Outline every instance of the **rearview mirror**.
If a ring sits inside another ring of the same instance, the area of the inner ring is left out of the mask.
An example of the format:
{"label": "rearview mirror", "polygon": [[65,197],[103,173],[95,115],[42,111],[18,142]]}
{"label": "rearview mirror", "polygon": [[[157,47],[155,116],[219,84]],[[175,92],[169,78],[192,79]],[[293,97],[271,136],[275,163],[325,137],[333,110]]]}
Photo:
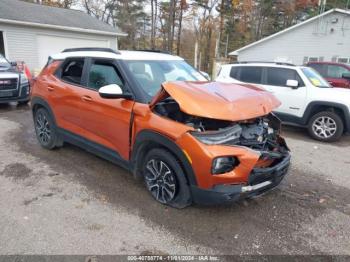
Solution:
{"label": "rearview mirror", "polygon": [[132,95],[128,93],[123,93],[123,91],[119,85],[115,84],[112,84],[101,87],[99,90],[99,94],[102,98],[113,99],[122,99],[120,98],[127,99],[131,99],[132,97]]}
{"label": "rearview mirror", "polygon": [[298,81],[296,80],[287,80],[286,84],[289,88],[290,87],[294,89],[297,89],[299,85]]}
{"label": "rearview mirror", "polygon": [[342,78],[349,80],[350,80],[350,73],[343,73],[342,76]]}
{"label": "rearview mirror", "polygon": [[10,63],[12,67],[16,67],[17,66],[17,62],[14,61],[10,62]]}

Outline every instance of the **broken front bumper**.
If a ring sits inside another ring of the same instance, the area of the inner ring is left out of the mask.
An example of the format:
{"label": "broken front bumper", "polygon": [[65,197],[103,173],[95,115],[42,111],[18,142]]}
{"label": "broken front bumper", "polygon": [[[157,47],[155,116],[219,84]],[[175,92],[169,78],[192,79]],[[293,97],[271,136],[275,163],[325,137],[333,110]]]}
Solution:
{"label": "broken front bumper", "polygon": [[211,189],[202,189],[196,186],[191,186],[192,197],[194,202],[198,204],[217,204],[226,202],[235,201],[244,198],[248,198],[256,196],[261,194],[274,188],[280,184],[284,177],[288,172],[289,167],[291,158],[290,154],[287,154],[280,163],[272,167],[266,168],[254,168],[249,177],[249,181],[248,185],[218,185]]}

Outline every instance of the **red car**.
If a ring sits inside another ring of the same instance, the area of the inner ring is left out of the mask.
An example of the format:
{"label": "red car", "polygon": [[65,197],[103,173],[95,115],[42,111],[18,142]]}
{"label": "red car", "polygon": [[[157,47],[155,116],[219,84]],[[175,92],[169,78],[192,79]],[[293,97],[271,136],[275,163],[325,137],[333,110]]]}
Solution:
{"label": "red car", "polygon": [[319,72],[331,85],[335,87],[346,88],[350,88],[350,65],[348,64],[339,63],[331,62],[310,62],[306,65],[310,67],[311,67]]}

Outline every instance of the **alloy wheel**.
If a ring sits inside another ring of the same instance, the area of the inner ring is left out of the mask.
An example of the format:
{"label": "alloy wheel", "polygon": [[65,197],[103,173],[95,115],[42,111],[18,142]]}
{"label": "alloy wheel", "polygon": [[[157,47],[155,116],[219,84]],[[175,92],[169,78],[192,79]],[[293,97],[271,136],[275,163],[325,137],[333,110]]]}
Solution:
{"label": "alloy wheel", "polygon": [[156,200],[164,204],[166,204],[173,200],[176,194],[177,187],[177,183],[175,175],[171,169],[170,169],[166,163],[161,160],[157,159],[152,159],[147,162],[146,166],[145,179],[146,185],[148,189]]}
{"label": "alloy wheel", "polygon": [[46,145],[50,143],[51,137],[51,130],[49,122],[46,116],[41,112],[39,112],[36,119],[36,128],[38,136],[39,139],[42,144]]}
{"label": "alloy wheel", "polygon": [[313,124],[312,125],[312,129],[316,136],[321,137],[319,138],[326,139],[332,137],[336,133],[337,129],[337,125],[334,119],[331,118],[326,116],[321,116],[314,120]]}

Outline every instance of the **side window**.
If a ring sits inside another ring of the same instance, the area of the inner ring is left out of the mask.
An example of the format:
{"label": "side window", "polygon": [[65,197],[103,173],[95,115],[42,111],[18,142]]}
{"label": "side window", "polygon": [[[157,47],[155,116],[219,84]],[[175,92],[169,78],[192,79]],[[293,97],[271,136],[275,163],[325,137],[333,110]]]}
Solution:
{"label": "side window", "polygon": [[239,80],[243,82],[253,83],[257,84],[261,84],[262,74],[263,67],[257,67],[243,66],[245,67],[241,67],[240,74],[240,78]]}
{"label": "side window", "polygon": [[103,86],[111,84],[116,84],[123,88],[123,82],[121,77],[116,68],[111,64],[107,62],[101,61],[94,61],[91,66],[89,72],[89,74],[88,87],[97,90]]}
{"label": "side window", "polygon": [[78,58],[76,59],[70,59],[65,63],[63,69],[62,67],[61,79],[67,82],[74,84],[81,84],[81,81],[84,64],[84,59],[82,58]]}
{"label": "side window", "polygon": [[232,68],[231,66],[230,76],[231,78],[238,79],[239,77],[238,73],[239,71],[239,67],[233,66]]}
{"label": "side window", "polygon": [[342,78],[342,75],[345,73],[349,73],[349,69],[348,71],[345,67],[333,65],[328,65],[327,68],[327,77],[332,78]]}
{"label": "side window", "polygon": [[286,87],[287,80],[297,80],[299,84],[299,86],[304,86],[304,84],[302,80],[298,74],[296,70],[284,68],[277,68],[270,67],[266,68],[267,72],[266,79],[266,84],[268,85],[277,86],[281,86]]}

